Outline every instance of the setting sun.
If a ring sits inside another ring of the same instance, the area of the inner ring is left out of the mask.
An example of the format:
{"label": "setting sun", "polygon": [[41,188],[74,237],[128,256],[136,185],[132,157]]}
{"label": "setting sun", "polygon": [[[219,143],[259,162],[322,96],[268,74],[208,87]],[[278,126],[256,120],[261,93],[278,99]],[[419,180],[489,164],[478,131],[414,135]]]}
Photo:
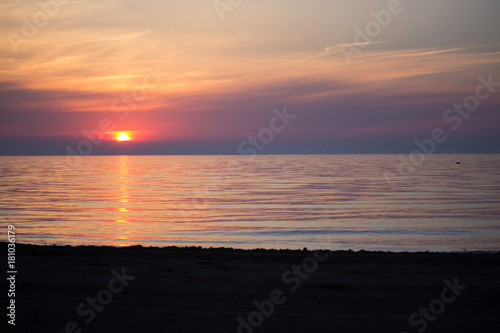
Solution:
{"label": "setting sun", "polygon": [[117,141],[129,141],[130,139],[129,135],[125,132],[120,132],[117,137]]}

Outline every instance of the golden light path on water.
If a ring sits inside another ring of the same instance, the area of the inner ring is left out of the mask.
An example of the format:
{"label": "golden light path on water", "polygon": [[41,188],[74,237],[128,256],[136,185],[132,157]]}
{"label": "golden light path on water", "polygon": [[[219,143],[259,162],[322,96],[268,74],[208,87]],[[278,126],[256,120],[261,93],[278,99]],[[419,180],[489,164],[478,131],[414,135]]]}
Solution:
{"label": "golden light path on water", "polygon": [[385,178],[388,171],[395,172],[400,164],[397,155],[279,155],[275,156],[258,156],[250,163],[247,156],[90,156],[82,158],[80,166],[68,166],[65,157],[0,157],[0,208],[2,225],[15,224],[19,242],[43,244],[143,245],[164,246],[172,245],[225,246],[244,248],[307,248],[406,250],[500,250],[500,159],[498,155],[433,155],[407,177],[403,177],[393,184],[395,191],[391,191]]}

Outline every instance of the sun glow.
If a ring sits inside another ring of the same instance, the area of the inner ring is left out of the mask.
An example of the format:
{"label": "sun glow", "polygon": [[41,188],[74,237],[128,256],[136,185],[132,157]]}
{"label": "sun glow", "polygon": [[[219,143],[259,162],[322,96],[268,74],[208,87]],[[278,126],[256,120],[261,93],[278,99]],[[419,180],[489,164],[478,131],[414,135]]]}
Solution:
{"label": "sun glow", "polygon": [[128,133],[124,132],[120,132],[117,136],[117,141],[130,141],[130,137],[129,137]]}

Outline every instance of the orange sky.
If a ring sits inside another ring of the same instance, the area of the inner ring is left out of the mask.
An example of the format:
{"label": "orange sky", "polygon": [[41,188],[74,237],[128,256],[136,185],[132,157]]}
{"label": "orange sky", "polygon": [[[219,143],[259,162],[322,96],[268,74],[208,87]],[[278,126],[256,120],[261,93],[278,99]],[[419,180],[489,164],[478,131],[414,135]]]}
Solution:
{"label": "orange sky", "polygon": [[[44,10],[39,3],[25,0],[0,3],[0,52],[1,140],[39,138],[54,139],[64,146],[65,142],[82,138],[82,132],[98,129],[103,118],[112,121],[113,131],[106,132],[105,139],[115,139],[114,131],[132,131],[134,140],[161,142],[223,142],[236,144],[247,137],[247,131],[264,127],[269,122],[272,108],[286,106],[300,115],[300,119],[282,136],[282,144],[311,140],[311,144],[323,143],[325,147],[333,140],[380,140],[381,144],[400,127],[412,137],[425,135],[441,121],[445,110],[474,92],[478,77],[491,75],[500,82],[499,4],[495,1],[481,0],[481,7],[462,0],[401,2],[401,13],[392,15],[391,22],[365,45],[358,44],[359,52],[346,59],[340,45],[355,45],[356,27],[363,29],[375,17],[369,12],[385,10],[389,1],[346,1],[307,3],[300,1],[246,1],[232,11],[225,12],[221,21],[211,1],[73,1],[64,5],[54,0]],[[500,99],[498,93],[481,102],[482,113],[469,121],[455,136],[465,141],[473,133],[484,135],[485,144],[497,141]]]}

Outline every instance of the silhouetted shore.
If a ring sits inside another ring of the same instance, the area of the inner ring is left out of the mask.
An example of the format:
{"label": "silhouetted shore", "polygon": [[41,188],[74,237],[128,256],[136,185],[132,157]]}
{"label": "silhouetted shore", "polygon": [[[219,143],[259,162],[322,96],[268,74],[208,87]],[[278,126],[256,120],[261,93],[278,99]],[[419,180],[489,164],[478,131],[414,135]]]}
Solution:
{"label": "silhouetted shore", "polygon": [[[239,250],[223,248],[172,247],[158,248],[136,246],[123,248],[84,246],[41,246],[16,244],[15,327],[9,325],[9,332],[239,332],[418,332],[498,332],[500,328],[500,253],[402,253],[354,251],[319,252],[300,250]],[[6,266],[7,244],[2,243],[4,262]]]}

